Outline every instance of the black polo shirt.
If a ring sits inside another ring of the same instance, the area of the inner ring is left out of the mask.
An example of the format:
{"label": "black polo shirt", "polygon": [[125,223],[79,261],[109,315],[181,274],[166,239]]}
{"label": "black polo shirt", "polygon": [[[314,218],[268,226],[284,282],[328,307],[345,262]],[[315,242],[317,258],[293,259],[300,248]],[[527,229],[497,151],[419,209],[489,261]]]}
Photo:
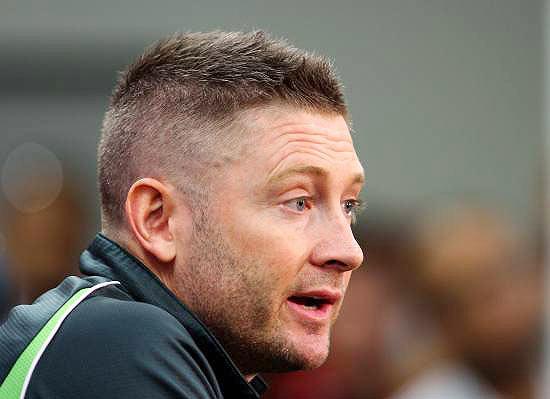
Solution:
{"label": "black polo shirt", "polygon": [[[81,399],[114,398],[120,399],[201,398],[259,398],[266,388],[265,383],[258,376],[248,383],[217,340],[201,321],[163,285],[155,275],[138,260],[119,246],[99,233],[89,248],[82,254],[80,266],[83,277],[69,277],[54,289],[41,296],[33,305],[14,308],[0,329],[0,399],[13,399],[9,393],[24,389],[26,399]],[[55,320],[63,310],[66,315],[61,321]],[[33,355],[34,363],[26,352],[33,350]],[[79,302],[72,303],[78,295],[82,297]],[[16,389],[14,381],[23,386]],[[25,356],[29,357],[26,367]]]}

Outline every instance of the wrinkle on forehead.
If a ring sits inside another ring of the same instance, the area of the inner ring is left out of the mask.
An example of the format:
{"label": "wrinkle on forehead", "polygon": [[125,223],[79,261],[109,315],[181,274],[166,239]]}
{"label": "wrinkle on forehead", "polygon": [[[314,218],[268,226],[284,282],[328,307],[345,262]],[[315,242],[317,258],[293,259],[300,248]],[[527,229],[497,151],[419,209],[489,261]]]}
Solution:
{"label": "wrinkle on forehead", "polygon": [[290,150],[276,153],[271,156],[269,160],[269,164],[274,166],[269,168],[269,176],[276,174],[282,169],[286,167],[287,161],[294,156],[308,155],[323,161],[333,163],[346,163],[355,161],[356,157],[352,154],[344,158],[336,159],[330,152],[313,149],[292,149]]}
{"label": "wrinkle on forehead", "polygon": [[[330,136],[336,136],[332,133],[338,133],[342,136],[348,136],[344,141],[351,141],[350,129],[347,121],[342,115],[319,113],[305,110],[283,103],[275,103],[265,106],[244,110],[238,115],[237,120],[243,129],[251,133],[250,137],[256,142],[262,138],[265,134],[266,128],[270,131],[277,130],[281,132],[301,132],[304,134],[314,134],[323,133]],[[327,121],[341,119],[343,130],[339,132],[335,132],[319,124],[319,118],[323,118]]]}
{"label": "wrinkle on forehead", "polygon": [[355,157],[355,151],[351,140],[338,137],[327,137],[321,134],[309,132],[297,131],[291,131],[269,135],[269,137],[264,137],[263,141],[260,145],[270,149],[267,159],[269,163],[277,163],[277,158],[282,156],[286,157],[293,152],[300,151],[308,152],[312,154],[315,153],[327,161],[336,160],[341,157],[351,158]]}
{"label": "wrinkle on forehead", "polygon": [[[300,142],[323,145],[329,145],[334,152],[354,152],[353,144],[349,133],[341,134],[337,136],[328,131],[324,132],[320,132],[316,125],[304,125],[295,127],[291,130],[286,132],[282,132],[265,141],[268,146],[270,144],[275,145],[282,140],[285,143]],[[314,132],[303,130],[308,127],[316,132]]]}
{"label": "wrinkle on forehead", "polygon": [[266,131],[262,135],[266,144],[280,140],[285,139],[297,141],[303,140],[321,144],[328,143],[353,149],[353,144],[351,136],[345,124],[335,129],[334,127],[330,128],[318,123],[304,123],[288,122],[278,125],[271,126],[267,129],[271,131],[278,131],[278,134],[270,136]]}
{"label": "wrinkle on forehead", "polygon": [[297,133],[293,132],[287,132],[272,138],[272,150],[267,160],[270,166],[269,171],[269,176],[278,173],[280,169],[284,168],[287,160],[295,156],[310,156],[326,162],[335,163],[342,163],[357,162],[357,168],[362,169],[353,146],[351,139],[332,138],[317,134],[311,134],[305,135],[301,132]]}
{"label": "wrinkle on forehead", "polygon": [[241,156],[251,159],[263,158],[264,171],[269,177],[277,173],[288,164],[287,160],[297,157],[297,161],[331,163],[337,164],[348,163],[356,163],[351,167],[362,173],[362,168],[356,153],[346,120],[341,115],[330,115],[313,113],[286,106],[260,109],[243,116],[244,127],[249,133]]}
{"label": "wrinkle on forehead", "polygon": [[[276,184],[281,181],[284,181],[287,177],[295,175],[311,175],[326,178],[328,177],[329,173],[327,170],[321,167],[308,165],[304,166],[298,164],[297,166],[286,169],[280,173],[275,175],[271,174],[269,178],[268,183],[272,184]],[[363,184],[365,180],[362,171],[355,174],[352,181],[353,184],[358,183]]]}

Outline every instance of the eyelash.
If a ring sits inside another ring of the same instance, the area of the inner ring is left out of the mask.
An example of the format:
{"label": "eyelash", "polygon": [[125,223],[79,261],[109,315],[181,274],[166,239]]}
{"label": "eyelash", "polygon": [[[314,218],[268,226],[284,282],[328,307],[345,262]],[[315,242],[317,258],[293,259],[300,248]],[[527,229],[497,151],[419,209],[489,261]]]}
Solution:
{"label": "eyelash", "polygon": [[349,214],[351,218],[351,223],[354,224],[357,222],[358,217],[365,208],[366,206],[364,202],[362,200],[358,199],[353,199],[349,200],[345,200],[342,206],[345,206],[346,203],[351,203],[352,207]]}
{"label": "eyelash", "polygon": [[296,209],[296,211],[301,212],[307,209],[311,209],[312,203],[311,205],[312,201],[310,198],[306,197],[298,197],[286,202],[285,204],[288,205],[293,204],[297,205],[298,201],[303,201],[304,203],[304,207],[306,208],[299,210],[300,209]]}
{"label": "eyelash", "polygon": [[[359,199],[348,199],[343,201],[342,206],[345,212],[351,219],[351,223],[354,224],[356,223],[358,215],[365,209],[365,205],[363,201]],[[298,201],[303,202],[302,206],[299,207],[302,209],[296,209],[297,212],[302,212],[312,207],[312,199],[308,197],[298,197],[286,202],[287,206],[291,204],[297,205]],[[345,207],[348,205],[351,207],[348,212]]]}

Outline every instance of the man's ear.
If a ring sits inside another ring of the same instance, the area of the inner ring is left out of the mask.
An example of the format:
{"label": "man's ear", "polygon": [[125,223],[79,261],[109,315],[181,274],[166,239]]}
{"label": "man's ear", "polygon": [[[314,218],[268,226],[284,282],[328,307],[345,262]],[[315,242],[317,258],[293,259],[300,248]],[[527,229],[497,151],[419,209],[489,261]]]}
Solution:
{"label": "man's ear", "polygon": [[135,182],[129,190],[125,205],[126,216],[132,233],[143,249],[160,262],[167,263],[173,261],[176,255],[176,240],[171,227],[170,218],[174,218],[175,200],[172,188],[153,178],[144,178]]}

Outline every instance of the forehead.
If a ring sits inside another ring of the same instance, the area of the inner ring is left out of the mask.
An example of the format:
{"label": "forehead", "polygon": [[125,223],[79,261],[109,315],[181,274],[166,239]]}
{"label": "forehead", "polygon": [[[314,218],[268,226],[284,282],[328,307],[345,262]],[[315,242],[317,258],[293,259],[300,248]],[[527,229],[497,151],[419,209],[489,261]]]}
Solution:
{"label": "forehead", "polygon": [[245,111],[241,114],[240,119],[247,130],[252,133],[250,137],[251,141],[268,143],[273,137],[272,133],[286,133],[299,132],[301,129],[306,130],[314,129],[316,133],[324,135],[328,138],[347,142],[352,145],[352,140],[347,122],[342,115],[329,113],[320,113],[306,110],[286,105],[271,105]]}
{"label": "forehead", "polygon": [[245,155],[250,160],[255,160],[258,168],[267,170],[269,174],[275,174],[289,167],[317,165],[327,168],[329,172],[339,167],[348,168],[350,173],[364,173],[355,151],[351,135],[346,121],[341,115],[313,113],[289,107],[271,107],[253,111],[245,117],[246,129],[249,133],[245,143]]}

